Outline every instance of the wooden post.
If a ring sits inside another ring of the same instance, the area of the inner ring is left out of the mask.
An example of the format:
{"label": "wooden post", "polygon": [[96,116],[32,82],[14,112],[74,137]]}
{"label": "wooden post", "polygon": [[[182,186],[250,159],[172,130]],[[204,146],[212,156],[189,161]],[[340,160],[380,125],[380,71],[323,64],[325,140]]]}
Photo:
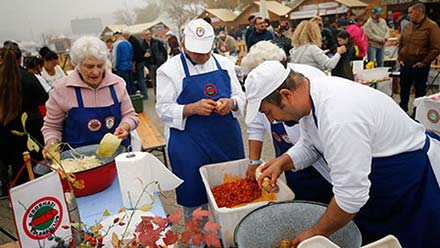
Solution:
{"label": "wooden post", "polygon": [[26,150],[23,154],[23,160],[25,161],[27,170],[29,177],[30,181],[34,180],[35,178],[32,168],[31,162],[31,158],[29,152],[27,151]]}

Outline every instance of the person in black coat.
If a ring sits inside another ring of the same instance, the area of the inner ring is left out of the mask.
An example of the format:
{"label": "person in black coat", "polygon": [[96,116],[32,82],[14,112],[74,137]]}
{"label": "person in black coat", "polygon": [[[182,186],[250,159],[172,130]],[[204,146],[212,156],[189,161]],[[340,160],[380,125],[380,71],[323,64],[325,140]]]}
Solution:
{"label": "person in black coat", "polygon": [[142,95],[143,95],[144,99],[148,99],[148,93],[145,81],[144,73],[144,69],[145,65],[144,58],[145,51],[142,47],[138,39],[131,34],[128,30],[124,30],[122,34],[124,38],[128,41],[129,41],[133,48],[133,59],[136,76],[137,77],[134,77],[136,80]]}
{"label": "person in black coat", "polygon": [[158,67],[164,63],[167,59],[167,51],[163,42],[157,39],[153,38],[150,30],[145,30],[143,36],[143,40],[140,47],[145,50],[144,57],[145,65],[148,69],[150,78],[152,81],[155,94],[156,92],[156,72]]}
{"label": "person in black coat", "polygon": [[270,41],[274,40],[274,37],[272,33],[268,30],[267,29],[267,25],[265,20],[261,17],[256,17],[254,20],[254,28],[246,41],[246,43],[248,51],[249,51],[252,46],[260,41],[266,40],[270,40]]}
{"label": "person in black coat", "polygon": [[[24,162],[22,153],[28,150],[27,145],[27,136],[18,136],[11,133],[12,129],[23,133],[23,128],[21,120],[22,115],[25,111],[28,116],[26,123],[26,130],[39,144],[44,144],[44,140],[41,131],[43,124],[43,117],[39,110],[38,106],[45,104],[48,98],[47,94],[35,76],[19,66],[22,54],[17,45],[7,45],[0,50],[0,154],[0,171],[5,171],[8,165],[12,165],[13,177],[14,179]],[[17,180],[16,185],[23,183],[29,180],[27,173],[23,172]],[[32,152],[31,157],[38,160],[42,158],[41,153]],[[9,183],[8,177],[1,179]]]}
{"label": "person in black coat", "polygon": [[284,35],[284,33],[290,29],[289,23],[284,21],[283,20],[277,28],[277,32],[276,36],[274,40],[274,43],[278,45],[279,47],[283,49],[286,54],[287,58],[291,54],[289,53],[292,48],[292,40]]}
{"label": "person in black coat", "polygon": [[346,53],[342,54],[336,66],[332,71],[332,76],[337,76],[345,78],[352,80],[354,80],[354,77],[352,69],[351,64],[352,59],[355,57],[355,51],[353,42],[348,32],[344,30],[340,31],[337,35],[338,46],[343,46],[343,44],[346,48]]}

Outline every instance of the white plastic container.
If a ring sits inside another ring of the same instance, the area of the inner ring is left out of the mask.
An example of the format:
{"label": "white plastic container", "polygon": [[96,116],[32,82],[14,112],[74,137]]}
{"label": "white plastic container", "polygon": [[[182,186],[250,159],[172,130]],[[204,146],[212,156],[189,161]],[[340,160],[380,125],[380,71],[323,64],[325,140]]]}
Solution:
{"label": "white plastic container", "polygon": [[375,80],[379,80],[384,79],[389,77],[388,73],[389,67],[378,67],[380,68],[375,68],[371,69],[361,70],[357,72],[356,76],[358,80],[370,81]]}
{"label": "white plastic container", "polygon": [[340,248],[339,246],[334,243],[324,236],[318,235],[305,240],[298,245],[298,248]]}
{"label": "white plastic container", "polygon": [[[225,207],[219,208],[215,201],[211,188],[224,183],[223,180],[225,173],[238,176],[245,179],[246,174],[246,170],[249,163],[248,159],[242,159],[228,162],[208,165],[206,165],[200,168],[201,176],[207,192],[209,204],[212,213],[215,221],[217,223],[222,227],[220,231],[223,247],[231,247],[235,246],[233,236],[235,228],[243,217],[253,210],[268,203],[267,201],[249,204],[245,206],[233,208],[227,208]],[[280,190],[276,195],[276,201],[286,201],[294,199],[294,194],[286,184],[279,179],[277,183],[280,189]]]}
{"label": "white plastic container", "polygon": [[362,247],[363,248],[402,248],[402,247],[396,237],[392,235],[389,235],[385,237],[375,242],[374,242]]}

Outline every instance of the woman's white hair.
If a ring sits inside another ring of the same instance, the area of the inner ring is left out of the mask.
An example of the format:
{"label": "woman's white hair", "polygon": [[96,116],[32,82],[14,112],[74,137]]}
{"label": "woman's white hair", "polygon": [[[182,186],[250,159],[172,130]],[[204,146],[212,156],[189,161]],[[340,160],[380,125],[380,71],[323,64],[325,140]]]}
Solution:
{"label": "woman's white hair", "polygon": [[272,60],[281,61],[286,60],[286,55],[283,49],[279,47],[275,44],[269,41],[261,41],[252,46],[248,54],[242,59],[241,66],[242,70],[245,75],[249,74],[250,71],[265,61]]}
{"label": "woman's white hair", "polygon": [[99,60],[104,62],[105,64],[109,63],[108,58],[108,50],[106,44],[101,40],[95,37],[84,36],[75,41],[72,46],[70,54],[71,60],[72,65],[77,69],[83,62],[83,61],[91,57],[93,57]]}

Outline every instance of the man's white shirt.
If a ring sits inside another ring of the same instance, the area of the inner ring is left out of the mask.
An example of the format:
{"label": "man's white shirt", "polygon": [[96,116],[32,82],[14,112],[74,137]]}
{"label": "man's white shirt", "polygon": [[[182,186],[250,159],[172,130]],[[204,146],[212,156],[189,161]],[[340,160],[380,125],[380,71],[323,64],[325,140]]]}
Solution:
{"label": "man's white shirt", "polygon": [[[310,163],[317,160],[321,153],[327,161],[336,201],[343,210],[349,213],[355,213],[368,201],[370,184],[368,177],[371,170],[372,157],[386,157],[410,151],[421,149],[425,142],[425,130],[423,126],[410,119],[390,97],[376,90],[339,77],[318,77],[310,79],[310,92],[314,105],[318,128],[316,127],[312,112],[300,120],[301,135],[302,139],[287,152],[294,162],[297,171],[304,168]],[[437,149],[437,158],[440,151],[438,142],[431,139],[433,144],[430,149]],[[440,165],[439,161],[435,162],[435,158],[430,157],[433,167]]]}
{"label": "man's white shirt", "polygon": [[[158,68],[157,75],[156,110],[161,120],[165,125],[164,135],[166,140],[168,141],[169,135],[169,128],[175,128],[179,130],[184,130],[185,128],[186,118],[183,118],[183,111],[184,105],[177,104],[177,99],[182,91],[183,81],[185,74],[181,60],[180,55],[178,56],[174,56],[160,67]],[[206,73],[217,70],[218,68],[212,56],[216,58],[223,70],[227,71],[231,80],[231,98],[235,100],[238,107],[238,111],[232,111],[233,116],[236,117],[243,116],[243,112],[246,99],[236,75],[233,63],[222,55],[212,54],[211,58],[204,64],[200,65],[198,64],[194,65],[185,57],[189,72],[191,76],[199,74]]]}

